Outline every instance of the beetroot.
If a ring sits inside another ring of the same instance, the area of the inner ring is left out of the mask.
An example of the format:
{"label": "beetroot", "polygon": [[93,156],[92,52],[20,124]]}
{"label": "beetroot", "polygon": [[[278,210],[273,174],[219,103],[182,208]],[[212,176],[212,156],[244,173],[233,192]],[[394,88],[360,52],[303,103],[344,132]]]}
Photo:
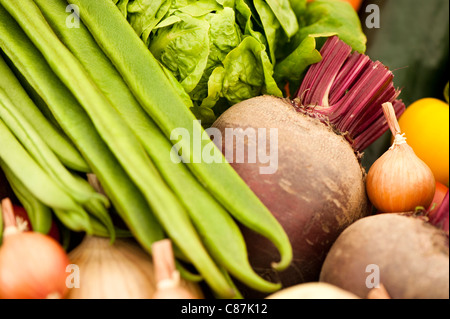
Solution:
{"label": "beetroot", "polygon": [[[250,262],[258,273],[266,279],[282,283],[283,288],[306,282],[318,280],[321,267],[328,251],[341,232],[354,222],[370,213],[371,209],[365,190],[365,171],[360,162],[362,151],[388,130],[380,105],[388,101],[393,103],[397,116],[404,111],[404,104],[397,99],[399,93],[392,85],[393,74],[379,62],[373,62],[365,55],[351,52],[351,48],[336,37],[332,37],[326,42],[321,51],[323,59],[309,69],[294,100],[262,96],[238,103],[230,108],[218,118],[213,127],[220,130],[222,139],[215,142],[238,173],[273,214],[284,228],[293,246],[294,260],[288,269],[282,272],[275,272],[269,262],[279,258],[277,251],[271,243],[261,236],[243,227],[242,231],[248,247]],[[243,287],[243,295],[248,298],[262,296]],[[242,149],[247,150],[241,158],[235,154],[242,155]]]}
{"label": "beetroot", "polygon": [[[274,281],[281,281],[285,287],[308,281],[317,280],[326,253],[340,232],[356,220],[368,214],[370,210],[364,183],[364,172],[353,150],[345,138],[336,134],[328,127],[304,114],[299,113],[285,100],[268,96],[264,96],[251,99],[233,106],[218,119],[214,125],[223,132],[223,145],[225,145],[225,128],[237,128],[235,127],[278,129],[278,170],[273,174],[260,175],[259,169],[268,164],[256,163],[236,163],[234,159],[232,164],[235,169],[279,221],[290,238],[294,254],[294,264],[282,273],[275,272],[270,265],[270,261],[277,260],[277,249],[265,238],[247,229],[242,230],[247,243],[251,262],[257,272],[267,279]],[[257,141],[248,139],[246,145]]]}
{"label": "beetroot", "polygon": [[449,245],[448,238],[445,232],[429,223],[425,219],[416,217],[410,214],[381,214],[360,219],[345,230],[337,239],[326,258],[321,271],[320,281],[332,284],[364,298],[375,284],[382,284],[392,299],[449,299]]}

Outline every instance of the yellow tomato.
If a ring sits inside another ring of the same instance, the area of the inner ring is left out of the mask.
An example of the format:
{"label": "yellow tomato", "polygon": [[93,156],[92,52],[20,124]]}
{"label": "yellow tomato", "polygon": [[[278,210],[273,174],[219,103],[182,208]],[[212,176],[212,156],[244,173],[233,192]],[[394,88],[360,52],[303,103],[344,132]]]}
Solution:
{"label": "yellow tomato", "polygon": [[449,104],[434,98],[424,98],[410,105],[399,119],[400,130],[404,133],[408,143],[413,149],[417,156],[423,160],[432,170],[436,180],[448,186],[449,177]]}

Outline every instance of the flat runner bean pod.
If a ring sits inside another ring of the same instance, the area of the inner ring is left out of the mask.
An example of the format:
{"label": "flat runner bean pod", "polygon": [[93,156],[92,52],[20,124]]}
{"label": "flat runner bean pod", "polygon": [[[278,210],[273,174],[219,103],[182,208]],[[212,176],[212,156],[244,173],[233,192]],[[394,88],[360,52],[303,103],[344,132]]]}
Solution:
{"label": "flat runner bean pod", "polygon": [[235,277],[255,289],[267,292],[278,290],[280,286],[261,279],[253,270],[248,261],[245,243],[239,228],[228,213],[195,178],[183,163],[177,164],[171,161],[170,156],[172,145],[138,103],[118,72],[97,44],[83,24],[80,24],[78,28],[70,29],[66,26],[67,15],[65,11],[67,4],[64,0],[54,0],[50,2],[46,0],[34,0],[60,39],[80,61],[98,86],[109,99],[118,112],[133,130],[139,139],[168,184],[181,200],[187,209],[205,244],[213,257]]}
{"label": "flat runner bean pod", "polygon": [[72,198],[53,181],[32,158],[1,119],[0,120],[0,159],[2,167],[6,166],[10,168],[11,172],[20,180],[33,195],[46,205],[61,212],[65,217],[65,212],[70,212],[70,216],[77,216],[76,220],[72,217],[70,221],[76,221],[66,225],[71,229],[77,231],[84,231],[90,234],[92,231],[88,215],[79,205],[74,202]]}
{"label": "flat runner bean pod", "polygon": [[90,170],[88,165],[79,152],[68,139],[43,116],[41,112],[27,94],[14,74],[0,55],[0,89],[4,89],[13,102],[19,106],[18,109],[21,113],[41,136],[45,136],[46,143],[64,164],[70,168],[82,172],[87,172]]}
{"label": "flat runner bean pod", "polygon": [[99,133],[127,172],[147,199],[149,205],[169,236],[179,247],[203,276],[210,286],[220,297],[232,297],[235,293],[205,249],[188,215],[179,200],[167,186],[150,160],[133,132],[114,109],[89,76],[80,63],[58,39],[33,1],[25,0],[18,2],[1,0],[2,5],[15,19],[43,55],[53,70],[74,95],[88,114]]}
{"label": "flat runner bean pod", "polygon": [[6,165],[1,165],[2,163],[0,159],[0,166],[4,173],[14,193],[26,211],[28,215],[33,231],[39,232],[47,235],[50,230],[52,223],[52,213],[51,209],[40,201],[28,191],[24,185],[11,171]]}
{"label": "flat runner bean pod", "polygon": [[127,175],[107,146],[101,138],[87,115],[70,92],[54,73],[41,54],[5,9],[0,4],[0,47],[27,81],[45,102],[66,134],[77,147],[101,183],[108,197],[114,205],[121,217],[133,233],[142,246],[149,251],[153,242],[163,239],[165,235],[160,225],[152,213],[144,197]]}
{"label": "flat runner bean pod", "polygon": [[[173,130],[181,128],[187,129],[191,137],[195,136],[194,132],[199,131],[203,137],[203,129],[166,77],[158,62],[143,43],[112,1],[106,0],[93,1],[89,0],[70,0],[69,3],[77,5],[80,10],[80,17],[104,52],[113,63],[124,79],[137,99],[145,110],[169,139]],[[273,265],[276,269],[281,270],[287,268],[292,260],[292,248],[288,237],[282,227],[271,213],[234,170],[226,161],[223,156],[220,163],[206,163],[202,161],[195,163],[194,152],[190,152],[188,157],[184,151],[184,161],[199,180],[234,217],[245,226],[266,237],[273,242],[280,252],[281,260]],[[181,149],[191,149],[190,140],[186,139],[174,141]],[[213,141],[201,139],[201,149],[216,149]]]}
{"label": "flat runner bean pod", "polygon": [[[44,116],[53,127],[55,127],[61,134],[65,134],[63,130],[60,126],[58,122],[44,100],[42,98],[30,84],[21,73],[20,73],[12,62],[6,61],[8,65],[11,69],[24,90],[25,90],[29,97],[41,113],[41,116]],[[82,170],[73,168],[74,170],[86,173],[90,173],[91,169],[87,163],[83,158],[86,164],[86,169]],[[8,58],[5,54],[3,58]],[[66,137],[70,140],[71,143],[70,138]]]}
{"label": "flat runner bean pod", "polygon": [[68,171],[34,129],[22,115],[17,111],[18,106],[11,101],[5,91],[0,88],[0,100],[4,103],[0,103],[0,116],[24,147],[35,160],[53,180],[71,196],[76,202],[80,204],[100,220],[111,233],[112,241],[114,238],[114,226],[108,211],[109,201],[105,196],[96,192],[92,186],[85,180],[80,177],[75,175]]}

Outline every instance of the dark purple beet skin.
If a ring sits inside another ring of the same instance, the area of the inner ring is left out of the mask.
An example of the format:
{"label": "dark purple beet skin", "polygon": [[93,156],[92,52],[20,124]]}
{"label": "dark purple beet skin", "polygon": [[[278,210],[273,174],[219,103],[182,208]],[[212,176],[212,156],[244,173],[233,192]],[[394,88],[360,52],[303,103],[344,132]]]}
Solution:
{"label": "dark purple beet skin", "polygon": [[[270,152],[269,129],[277,129],[278,151],[278,168],[274,174],[261,174],[260,167],[268,167],[268,163],[249,163],[246,155],[244,163],[237,163],[235,158],[229,160],[237,172],[273,214],[283,227],[290,238],[293,249],[294,259],[290,267],[282,272],[275,272],[270,264],[279,260],[278,250],[267,239],[243,227],[242,231],[247,244],[250,262],[257,272],[265,278],[276,282],[280,280],[285,288],[300,283],[318,280],[322,264],[329,249],[338,236],[345,228],[358,219],[367,215],[370,210],[364,184],[365,174],[353,149],[344,138],[319,121],[296,111],[293,106],[283,99],[266,96],[261,96],[235,105],[225,112],[212,126],[222,131],[222,150],[226,155],[225,128],[255,128],[266,128],[267,135],[266,152]],[[262,297],[262,295],[243,287],[239,287],[246,298]],[[258,139],[254,140],[247,138],[245,145],[257,143]],[[232,148],[236,149],[236,141]]]}

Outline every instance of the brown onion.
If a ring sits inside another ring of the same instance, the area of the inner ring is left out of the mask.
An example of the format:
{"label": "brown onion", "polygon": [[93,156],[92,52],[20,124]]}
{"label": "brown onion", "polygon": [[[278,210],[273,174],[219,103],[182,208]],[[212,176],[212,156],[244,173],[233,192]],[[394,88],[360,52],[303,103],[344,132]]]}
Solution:
{"label": "brown onion", "polygon": [[367,193],[371,202],[380,212],[389,213],[415,211],[417,207],[428,207],[432,202],[434,195],[436,182],[433,174],[431,170],[421,159],[417,157],[413,150],[406,142],[406,137],[402,134],[391,103],[382,104],[384,113],[395,139],[391,147],[373,164],[368,173],[366,184]]}

